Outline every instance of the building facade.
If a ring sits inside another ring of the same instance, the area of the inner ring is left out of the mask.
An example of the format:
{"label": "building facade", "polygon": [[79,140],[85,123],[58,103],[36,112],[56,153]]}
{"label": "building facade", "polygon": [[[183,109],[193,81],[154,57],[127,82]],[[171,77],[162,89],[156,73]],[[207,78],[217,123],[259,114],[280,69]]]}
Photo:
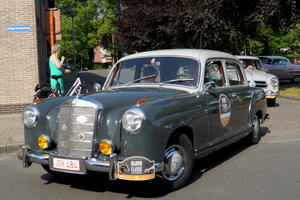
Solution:
{"label": "building facade", "polygon": [[50,47],[49,42],[45,40],[44,36],[45,24],[44,10],[50,8],[54,7],[54,0],[0,0],[0,46],[0,114],[21,113],[32,101],[34,93],[34,89],[37,84],[45,82],[45,74],[46,72],[45,63]]}

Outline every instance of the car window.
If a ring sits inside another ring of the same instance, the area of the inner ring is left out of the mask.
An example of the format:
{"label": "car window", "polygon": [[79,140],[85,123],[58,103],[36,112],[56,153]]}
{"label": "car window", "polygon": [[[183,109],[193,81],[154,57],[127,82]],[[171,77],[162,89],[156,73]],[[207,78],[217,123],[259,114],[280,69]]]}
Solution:
{"label": "car window", "polygon": [[286,65],[286,61],[282,59],[273,59],[274,63],[277,65]]}
{"label": "car window", "polygon": [[234,85],[244,85],[245,81],[244,81],[240,67],[235,63],[234,62],[226,61],[226,70],[227,76],[229,80],[229,84],[233,86]]}
{"label": "car window", "polygon": [[256,65],[254,60],[248,59],[241,59],[242,63],[243,62],[245,70],[246,69],[256,69]]}
{"label": "car window", "polygon": [[207,82],[209,81],[214,82],[216,87],[222,87],[226,86],[226,82],[224,73],[224,69],[221,61],[210,61],[206,66],[205,72],[205,76],[204,81]]}
{"label": "car window", "polygon": [[271,60],[273,59],[266,58],[260,58],[263,64],[273,64],[275,63]]}
{"label": "car window", "polygon": [[262,64],[261,66],[261,62],[258,60],[256,60],[254,61],[256,69],[260,70],[264,70]]}
{"label": "car window", "polygon": [[187,58],[173,57],[151,57],[147,58],[141,58],[130,60],[125,61],[117,64],[117,65],[114,69],[115,71],[110,78],[112,80],[109,85],[134,84],[149,83],[153,84],[154,83],[175,84],[193,87],[197,87],[200,71],[200,65],[198,61],[191,59]]}

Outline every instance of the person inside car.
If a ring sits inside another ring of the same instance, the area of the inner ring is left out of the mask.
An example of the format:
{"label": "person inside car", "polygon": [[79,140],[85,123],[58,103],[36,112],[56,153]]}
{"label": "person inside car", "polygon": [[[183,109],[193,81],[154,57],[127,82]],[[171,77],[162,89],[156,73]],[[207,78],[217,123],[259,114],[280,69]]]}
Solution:
{"label": "person inside car", "polygon": [[155,76],[145,79],[145,83],[156,83],[156,81],[155,80],[158,74],[158,71],[152,66],[150,66],[145,68],[144,67],[142,75],[145,77],[146,76],[148,76],[155,75]]}
{"label": "person inside car", "polygon": [[253,69],[253,67],[251,61],[252,60],[244,60],[244,64],[246,65],[245,69]]}

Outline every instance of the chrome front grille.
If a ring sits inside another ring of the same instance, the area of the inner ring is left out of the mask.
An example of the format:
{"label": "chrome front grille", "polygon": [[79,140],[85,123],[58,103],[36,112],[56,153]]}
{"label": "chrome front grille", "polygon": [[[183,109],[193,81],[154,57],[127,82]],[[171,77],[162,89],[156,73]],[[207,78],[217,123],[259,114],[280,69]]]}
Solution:
{"label": "chrome front grille", "polygon": [[85,157],[90,157],[92,149],[93,144],[93,140],[95,119],[97,115],[97,110],[95,104],[88,103],[87,106],[82,100],[74,99],[77,101],[72,101],[70,100],[66,102],[61,106],[59,115],[58,132],[58,145],[57,143],[58,154]]}

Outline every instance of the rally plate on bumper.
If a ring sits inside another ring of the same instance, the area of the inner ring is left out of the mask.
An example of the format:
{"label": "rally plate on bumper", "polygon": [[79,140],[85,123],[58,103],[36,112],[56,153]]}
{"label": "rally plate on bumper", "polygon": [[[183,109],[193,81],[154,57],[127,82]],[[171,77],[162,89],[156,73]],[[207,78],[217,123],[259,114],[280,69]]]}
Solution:
{"label": "rally plate on bumper", "polygon": [[114,176],[117,178],[127,180],[136,180],[134,181],[142,180],[146,180],[153,179],[155,176],[155,162],[148,159],[144,157],[137,156],[133,156],[126,159],[117,163],[115,172]]}

